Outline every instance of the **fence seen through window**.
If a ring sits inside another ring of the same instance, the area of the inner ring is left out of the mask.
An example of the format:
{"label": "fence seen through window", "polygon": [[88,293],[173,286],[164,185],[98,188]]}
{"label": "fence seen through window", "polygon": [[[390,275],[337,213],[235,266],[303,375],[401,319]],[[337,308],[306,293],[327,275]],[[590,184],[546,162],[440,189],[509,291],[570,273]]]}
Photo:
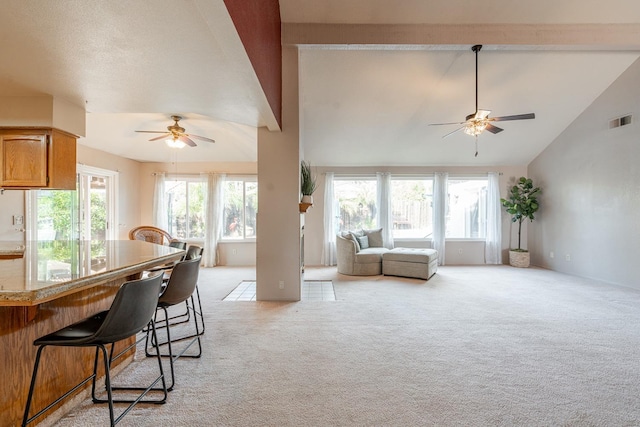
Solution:
{"label": "fence seen through window", "polygon": [[258,185],[254,178],[246,179],[228,179],[225,183],[224,195],[223,234],[223,239],[244,239],[256,237],[256,219],[258,208]]}

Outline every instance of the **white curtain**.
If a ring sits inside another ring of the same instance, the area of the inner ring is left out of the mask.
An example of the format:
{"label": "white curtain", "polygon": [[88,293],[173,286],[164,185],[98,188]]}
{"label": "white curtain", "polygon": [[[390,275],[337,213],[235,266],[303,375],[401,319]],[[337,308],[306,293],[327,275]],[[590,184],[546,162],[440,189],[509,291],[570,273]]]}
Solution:
{"label": "white curtain", "polygon": [[485,264],[502,264],[501,241],[502,243],[501,228],[501,209],[499,185],[499,173],[491,172],[488,175],[487,202],[487,223],[485,247]]}
{"label": "white curtain", "polygon": [[218,243],[221,238],[224,206],[224,183],[227,175],[210,173],[206,174],[207,182],[207,188],[205,204],[206,208],[204,249],[203,254],[203,267],[216,267],[218,258]]}
{"label": "white curtain", "polygon": [[377,172],[377,200],[378,212],[377,210],[378,227],[382,227],[382,235],[384,246],[387,248],[392,249],[394,245],[392,230],[393,224],[391,201],[391,174]]}
{"label": "white curtain", "polygon": [[434,185],[433,210],[433,248],[438,251],[438,265],[445,265],[445,244],[446,222],[446,215],[448,191],[447,186],[448,174],[445,172],[439,172],[435,174]]}
{"label": "white curtain", "polygon": [[336,265],[337,261],[336,250],[336,233],[334,219],[335,215],[334,196],[334,172],[328,172],[325,174],[324,205],[324,225],[323,248],[322,257],[321,261],[323,265],[328,266]]}
{"label": "white curtain", "polygon": [[166,177],[164,172],[156,172],[155,176],[154,199],[153,204],[153,225],[163,230],[168,231],[168,221],[167,204],[165,198],[165,183]]}

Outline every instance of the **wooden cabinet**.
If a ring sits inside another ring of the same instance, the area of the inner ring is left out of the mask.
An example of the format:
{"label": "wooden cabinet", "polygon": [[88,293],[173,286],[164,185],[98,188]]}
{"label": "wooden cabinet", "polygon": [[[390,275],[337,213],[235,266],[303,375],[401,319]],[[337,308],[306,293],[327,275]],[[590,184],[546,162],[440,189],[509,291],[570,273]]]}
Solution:
{"label": "wooden cabinet", "polygon": [[49,128],[5,128],[0,130],[0,188],[17,189],[46,188],[76,190],[76,137],[65,132]]}

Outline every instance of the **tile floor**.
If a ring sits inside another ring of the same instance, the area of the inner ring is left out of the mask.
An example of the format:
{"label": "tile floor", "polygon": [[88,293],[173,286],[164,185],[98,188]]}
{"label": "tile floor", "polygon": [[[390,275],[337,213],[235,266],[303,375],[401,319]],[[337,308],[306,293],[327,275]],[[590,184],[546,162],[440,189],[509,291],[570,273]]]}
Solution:
{"label": "tile floor", "polygon": [[[312,281],[304,281],[301,290],[301,299],[304,301],[335,301],[335,294],[332,281],[324,281],[314,280]],[[242,281],[236,288],[223,299],[223,301],[256,301],[256,281]]]}

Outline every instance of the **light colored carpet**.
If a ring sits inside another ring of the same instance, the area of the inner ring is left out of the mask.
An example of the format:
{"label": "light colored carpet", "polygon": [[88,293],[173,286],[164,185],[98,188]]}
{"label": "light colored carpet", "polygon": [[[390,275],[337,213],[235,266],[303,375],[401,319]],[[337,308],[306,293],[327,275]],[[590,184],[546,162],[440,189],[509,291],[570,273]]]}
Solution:
{"label": "light colored carpet", "polygon": [[[518,269],[506,266],[445,266],[428,281],[379,276],[355,277],[339,275],[329,268],[307,268],[305,279],[333,280],[337,301],[284,303],[221,301],[242,280],[256,279],[253,269],[222,267],[202,270],[199,283],[207,324],[202,359],[182,359],[177,362],[177,385],[164,406],[139,405],[121,421],[125,426],[640,426],[640,291],[600,283],[540,269]],[[60,427],[107,425],[107,407],[87,402],[55,425]],[[153,367],[151,359],[139,358],[118,377],[137,378]]]}

